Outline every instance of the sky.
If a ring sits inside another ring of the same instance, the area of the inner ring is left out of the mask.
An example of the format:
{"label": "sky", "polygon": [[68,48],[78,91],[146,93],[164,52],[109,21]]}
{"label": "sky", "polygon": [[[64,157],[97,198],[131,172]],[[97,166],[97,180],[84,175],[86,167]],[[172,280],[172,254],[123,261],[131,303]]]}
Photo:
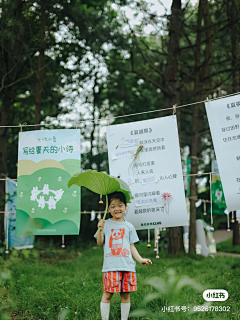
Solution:
{"label": "sky", "polygon": [[[173,0],[147,0],[148,5],[152,7],[151,8],[152,13],[157,13],[158,15],[162,15],[167,11],[168,15],[170,12],[172,1]],[[134,18],[134,11],[130,9],[132,8],[126,7],[125,6],[124,11],[125,13],[127,18],[131,21],[131,25],[134,26],[134,24],[139,24],[139,22],[143,16],[143,15],[138,16],[140,17]],[[144,27],[144,32],[149,33],[155,30],[154,29],[151,25],[150,25],[145,28]],[[194,5],[200,0],[190,0],[190,2]],[[183,7],[186,1],[183,0]]]}

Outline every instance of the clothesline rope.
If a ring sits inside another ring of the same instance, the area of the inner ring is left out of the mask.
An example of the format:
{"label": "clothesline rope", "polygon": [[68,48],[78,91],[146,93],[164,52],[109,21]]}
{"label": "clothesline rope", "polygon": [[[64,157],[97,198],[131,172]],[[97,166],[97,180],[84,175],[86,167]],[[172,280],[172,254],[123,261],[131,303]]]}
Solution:
{"label": "clothesline rope", "polygon": [[[111,118],[113,119],[122,118],[138,115],[150,113],[159,112],[169,110],[173,110],[176,108],[180,108],[195,105],[206,102],[214,101],[239,94],[240,92],[237,92],[235,93],[219,97],[214,98],[191,103],[178,106],[175,105],[172,107],[161,109],[153,110],[142,112],[124,115],[121,115],[117,116]],[[9,126],[0,126],[0,128],[9,128],[20,127],[20,129],[23,127],[45,126],[50,126],[54,125],[52,123],[48,124],[35,124],[29,125],[24,123],[24,124],[15,125]],[[78,121],[74,120],[74,126],[77,128],[79,124],[87,122],[92,122],[96,123],[102,121],[108,121],[109,123],[109,119],[107,116],[106,118],[102,118],[97,120],[93,119],[88,119],[80,121]],[[58,125],[64,125],[60,123],[59,123]]]}
{"label": "clothesline rope", "polygon": [[[186,196],[186,198],[191,199],[189,200],[193,199],[197,201],[201,201],[200,200],[203,202],[210,203],[212,202],[209,200],[199,198],[192,196]],[[227,204],[225,202],[221,202],[217,201],[218,202],[214,202],[212,203],[223,204]]]}
{"label": "clothesline rope", "polygon": [[200,175],[208,175],[217,174],[220,172],[210,172],[206,173],[201,173],[191,174],[183,175],[183,177],[195,176]]}
{"label": "clothesline rope", "polygon": [[[206,175],[217,174],[220,172],[210,172],[206,173],[202,173],[192,174],[183,175],[183,177],[195,176],[200,175]],[[10,180],[7,178],[1,178],[0,181],[2,180],[3,181]],[[12,180],[17,181],[17,179],[9,179]]]}

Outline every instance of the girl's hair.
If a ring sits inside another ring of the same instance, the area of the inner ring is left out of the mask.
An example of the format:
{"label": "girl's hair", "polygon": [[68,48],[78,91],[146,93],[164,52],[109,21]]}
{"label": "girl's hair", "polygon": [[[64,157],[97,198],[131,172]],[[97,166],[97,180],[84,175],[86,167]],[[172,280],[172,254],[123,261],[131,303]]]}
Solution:
{"label": "girl's hair", "polygon": [[126,205],[126,199],[125,195],[121,192],[114,192],[108,195],[108,204],[109,202],[108,206],[110,206],[111,202],[112,201],[116,199],[120,200],[122,202]]}

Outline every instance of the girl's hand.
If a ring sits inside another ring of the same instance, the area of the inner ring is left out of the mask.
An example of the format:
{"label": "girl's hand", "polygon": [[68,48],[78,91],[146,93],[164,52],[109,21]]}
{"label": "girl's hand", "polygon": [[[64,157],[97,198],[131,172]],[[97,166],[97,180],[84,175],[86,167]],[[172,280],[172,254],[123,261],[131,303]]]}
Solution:
{"label": "girl's hand", "polygon": [[103,232],[105,221],[106,220],[101,219],[98,224],[98,228],[101,227],[100,232]]}
{"label": "girl's hand", "polygon": [[152,261],[149,259],[142,259],[142,261],[140,263],[144,265],[152,264]]}

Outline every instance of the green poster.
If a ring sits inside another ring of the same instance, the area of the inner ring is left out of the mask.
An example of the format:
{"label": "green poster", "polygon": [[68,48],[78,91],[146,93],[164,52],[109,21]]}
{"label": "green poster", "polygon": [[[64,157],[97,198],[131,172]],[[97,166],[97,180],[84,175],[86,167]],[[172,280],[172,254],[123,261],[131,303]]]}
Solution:
{"label": "green poster", "polygon": [[[223,190],[221,180],[219,173],[216,173],[212,174],[212,182],[211,187],[212,193],[212,197],[213,213],[220,214],[224,214],[226,207],[225,199]],[[212,160],[212,172],[216,172],[220,171],[218,169],[217,160]]]}
{"label": "green poster", "polygon": [[80,129],[62,129],[60,130],[41,130],[19,133],[18,168],[17,193],[16,232],[19,235],[62,235],[79,234],[80,222],[80,187],[74,186],[68,188],[67,183],[73,174],[80,172]]}

